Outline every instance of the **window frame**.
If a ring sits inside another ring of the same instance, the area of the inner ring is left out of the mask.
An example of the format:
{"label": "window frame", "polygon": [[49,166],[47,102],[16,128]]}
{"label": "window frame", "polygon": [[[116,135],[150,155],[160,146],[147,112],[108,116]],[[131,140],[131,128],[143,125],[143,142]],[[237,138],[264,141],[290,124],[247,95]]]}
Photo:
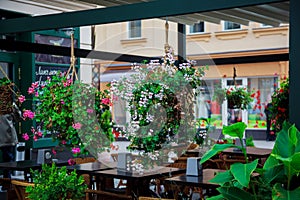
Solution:
{"label": "window frame", "polygon": [[[128,33],[127,38],[130,39],[140,39],[142,36],[142,20],[136,20],[132,21],[129,21],[127,24],[127,31]],[[134,32],[131,26],[131,23],[137,23],[138,21],[140,25],[139,30],[139,36],[134,36],[133,34],[135,31]]]}

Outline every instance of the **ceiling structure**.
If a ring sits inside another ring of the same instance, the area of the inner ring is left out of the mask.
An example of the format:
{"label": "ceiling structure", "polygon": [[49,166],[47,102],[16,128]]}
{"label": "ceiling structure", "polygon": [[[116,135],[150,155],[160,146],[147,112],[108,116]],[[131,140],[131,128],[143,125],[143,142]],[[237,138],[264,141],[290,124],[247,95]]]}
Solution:
{"label": "ceiling structure", "polygon": [[[165,0],[84,0],[4,0],[0,2],[0,8],[24,13],[31,14],[33,20],[17,20],[14,24],[13,20],[6,22],[15,25],[30,21],[34,23],[39,21],[39,23],[48,22],[48,27],[46,25],[39,27],[33,24],[26,29],[32,29],[33,26],[40,30],[45,30],[50,27],[55,28],[62,28],[70,26],[74,26],[92,25],[128,21],[138,19],[160,18],[169,20],[177,23],[191,25],[201,21],[205,21],[218,24],[223,20],[239,23],[246,26],[252,21],[268,25],[275,26],[285,23],[289,23],[289,12],[290,4],[288,0],[232,0],[228,2],[220,0],[215,0],[211,1],[203,0],[194,1],[190,0],[173,0],[171,1]],[[55,22],[57,27],[53,27],[51,19],[56,20],[55,15],[60,14],[65,17],[65,23]],[[9,30],[3,19],[0,23],[0,33],[4,33],[3,28]],[[40,9],[33,13],[29,13],[28,6],[34,6]],[[14,28],[12,31],[16,32],[27,31],[25,28]],[[116,13],[117,16],[111,16],[112,13]],[[43,18],[43,16],[49,16],[49,18]],[[5,27],[1,28],[2,24]],[[85,22],[82,21],[84,18]]]}
{"label": "ceiling structure", "polygon": [[[201,21],[205,21],[219,24],[223,20],[239,23],[247,26],[251,20],[252,21],[273,26],[278,26],[282,23],[289,23],[289,1],[282,2],[239,8],[235,8],[226,10],[206,12],[198,13],[194,13],[183,15],[168,17],[168,20],[178,23],[190,25],[197,23]],[[42,12],[34,13],[27,13],[35,16],[49,14],[45,9],[47,9],[53,13],[66,12],[91,9],[105,7],[109,7],[135,3],[148,2],[147,0],[50,0],[9,0],[6,4],[9,2],[14,7],[15,11],[21,11],[17,5],[20,3],[24,4],[28,6],[35,6],[40,8]]]}

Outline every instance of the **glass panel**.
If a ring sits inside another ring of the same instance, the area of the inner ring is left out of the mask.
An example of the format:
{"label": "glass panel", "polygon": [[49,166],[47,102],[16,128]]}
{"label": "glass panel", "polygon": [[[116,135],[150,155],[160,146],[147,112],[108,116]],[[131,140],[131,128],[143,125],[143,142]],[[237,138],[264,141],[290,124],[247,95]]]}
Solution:
{"label": "glass panel", "polygon": [[225,21],[224,24],[224,30],[230,30],[241,29],[241,25],[240,24],[228,21]]}
{"label": "glass panel", "polygon": [[197,33],[204,32],[204,22],[198,22],[200,23],[196,23],[192,26],[190,26],[190,33]]}
{"label": "glass panel", "polygon": [[[35,34],[35,42],[41,44],[45,44],[50,45],[67,47],[71,47],[71,39],[69,38],[65,38],[53,36],[43,35],[39,34]],[[58,63],[61,64],[70,64],[70,57],[68,56],[53,55],[45,54],[40,54],[36,53],[35,56],[35,60],[38,62]],[[74,47],[77,47],[77,40],[74,40]],[[78,59],[77,58],[76,63],[78,63]]]}
{"label": "glass panel", "polygon": [[[8,75],[9,71],[8,73],[8,63],[0,62],[0,65],[5,73]],[[2,72],[2,70],[0,70],[0,78],[4,78],[5,76]]]}
{"label": "glass panel", "polygon": [[222,106],[217,101],[213,99],[215,89],[221,87],[221,80],[206,80],[204,85],[202,86],[200,94],[196,96],[196,110],[195,115],[196,113],[196,118],[202,118],[200,117],[207,118],[211,118],[211,125],[212,125],[218,128],[222,127]]}
{"label": "glass panel", "polygon": [[267,78],[249,78],[248,83],[248,87],[249,91],[253,90],[253,94],[254,100],[252,104],[251,103],[251,107],[248,111],[248,128],[266,128],[266,119],[265,108],[270,101],[271,103],[271,96],[276,89],[277,88],[277,84],[278,78],[276,77],[271,77]]}
{"label": "glass panel", "polygon": [[129,38],[134,38],[141,37],[141,20],[135,20],[137,21],[133,21],[129,22]]}

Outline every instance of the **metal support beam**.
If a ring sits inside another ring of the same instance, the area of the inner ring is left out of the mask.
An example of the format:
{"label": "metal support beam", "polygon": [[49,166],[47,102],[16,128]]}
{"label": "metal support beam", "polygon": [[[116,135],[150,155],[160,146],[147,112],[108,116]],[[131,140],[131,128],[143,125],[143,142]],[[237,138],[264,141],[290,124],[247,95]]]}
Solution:
{"label": "metal support beam", "polygon": [[146,2],[110,7],[80,11],[68,12],[64,13],[30,17],[12,19],[0,20],[0,34],[34,31],[54,29],[69,27],[77,27],[90,25],[103,24],[135,20],[140,19],[160,18],[161,17],[189,14],[199,12],[204,12],[235,8],[265,4],[289,1],[287,0],[232,0],[228,1],[220,0],[198,1],[192,0],[171,0],[158,0],[154,1]]}
{"label": "metal support beam", "polygon": [[177,27],[178,31],[177,35],[178,39],[178,59],[179,63],[182,63],[186,58],[186,26],[182,24],[179,24],[178,22]]}
{"label": "metal support beam", "polygon": [[[28,42],[16,41],[0,39],[0,49],[11,51],[16,51],[36,53],[56,55],[66,56],[70,56],[71,52],[69,47],[55,46],[43,44],[32,43]],[[75,48],[74,51],[75,57],[84,58],[96,59],[105,60],[121,61],[126,62],[135,62],[140,63],[144,61],[145,60],[158,59],[149,57],[132,55],[126,54],[122,54],[107,52],[90,50],[82,49]]]}
{"label": "metal support beam", "polygon": [[299,39],[300,31],[300,14],[299,10],[300,6],[300,1],[298,0],[290,0],[290,31],[289,36],[290,34],[289,43],[290,48],[289,77],[289,84],[290,88],[289,89],[290,93],[289,100],[289,119],[291,123],[295,123],[298,129],[300,128],[300,89],[299,91],[300,81],[299,77],[300,73],[300,58],[299,54],[300,50],[300,37]]}

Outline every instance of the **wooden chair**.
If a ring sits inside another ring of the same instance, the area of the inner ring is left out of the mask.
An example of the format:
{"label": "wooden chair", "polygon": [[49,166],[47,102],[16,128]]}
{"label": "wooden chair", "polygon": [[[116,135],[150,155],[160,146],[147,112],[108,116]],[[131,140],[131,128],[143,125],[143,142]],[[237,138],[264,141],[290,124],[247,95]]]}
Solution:
{"label": "wooden chair", "polygon": [[[82,164],[92,162],[96,162],[97,160],[93,157],[78,157],[73,159],[75,162],[75,164]],[[90,185],[94,183],[91,183],[90,175],[86,174],[85,174],[80,175],[84,178],[85,183],[89,186],[92,186]]]}
{"label": "wooden chair", "polygon": [[11,180],[11,183],[14,188],[18,198],[18,200],[29,200],[26,198],[28,194],[26,192],[26,190],[25,192],[27,186],[35,186],[33,185],[35,184],[24,181],[15,180]]}
{"label": "wooden chair", "polygon": [[143,196],[139,197],[139,200],[172,200],[170,199],[160,198],[150,197],[146,197]]}
{"label": "wooden chair", "polygon": [[86,200],[108,200],[112,199],[116,200],[129,199],[127,200],[132,199],[132,197],[131,195],[121,194],[105,191],[96,190],[88,189],[86,191]]}

